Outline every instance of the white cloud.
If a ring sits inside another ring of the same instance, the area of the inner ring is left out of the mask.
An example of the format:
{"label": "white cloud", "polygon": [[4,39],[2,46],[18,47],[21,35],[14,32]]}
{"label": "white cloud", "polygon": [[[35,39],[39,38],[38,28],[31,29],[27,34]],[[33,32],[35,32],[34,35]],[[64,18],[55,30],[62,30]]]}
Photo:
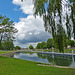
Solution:
{"label": "white cloud", "polygon": [[28,47],[29,45],[33,45],[35,47],[36,46],[38,42],[47,41],[47,39],[51,37],[46,31],[45,33],[44,25],[42,17],[40,18],[38,15],[35,20],[35,17],[33,15],[34,11],[33,8],[34,6],[32,1],[34,0],[27,0],[23,2],[20,1],[22,0],[13,0],[13,2],[12,3],[21,7],[19,8],[24,12],[22,13],[29,14],[27,18],[18,18],[21,20],[17,23],[14,24],[17,26],[14,26],[18,29],[18,33],[16,35],[16,40],[15,45],[18,45],[22,47]]}
{"label": "white cloud", "polygon": [[30,35],[32,35],[31,31],[29,34]]}
{"label": "white cloud", "polygon": [[[22,34],[20,35],[25,34],[28,32],[30,33],[28,34],[33,34],[29,31],[35,31],[33,30],[37,31],[33,33],[35,34],[39,34],[39,31],[46,31],[44,29],[43,22],[42,17],[41,19],[38,15],[36,19],[35,19],[33,15],[30,15],[26,18],[20,18],[20,21],[17,23],[15,23],[15,26],[18,30],[18,34]],[[24,35],[24,37],[25,37],[25,36]]]}
{"label": "white cloud", "polygon": [[[47,32],[45,32],[44,26],[43,26],[43,21],[42,18],[40,18],[38,15],[35,20],[35,17],[33,15],[30,15],[27,18],[20,18],[20,21],[18,23],[15,23],[15,27],[18,29],[18,33],[16,34],[16,40],[17,40],[17,43],[14,44],[19,45],[23,47],[25,46],[28,47],[30,45],[30,42],[35,48],[37,42],[40,42],[40,41],[46,41],[50,36]],[[32,42],[34,42],[33,44]],[[20,44],[20,43],[22,43]],[[22,45],[22,44],[24,44]],[[24,46],[23,46],[24,45]]]}
{"label": "white cloud", "polygon": [[40,32],[35,32],[34,35],[36,35],[40,34]]}
{"label": "white cloud", "polygon": [[21,0],[13,0],[12,3],[16,5],[21,6],[21,8],[20,9],[24,12],[22,13],[29,14],[33,14],[34,13],[33,10],[34,5],[33,4],[33,0],[24,0],[22,3]]}

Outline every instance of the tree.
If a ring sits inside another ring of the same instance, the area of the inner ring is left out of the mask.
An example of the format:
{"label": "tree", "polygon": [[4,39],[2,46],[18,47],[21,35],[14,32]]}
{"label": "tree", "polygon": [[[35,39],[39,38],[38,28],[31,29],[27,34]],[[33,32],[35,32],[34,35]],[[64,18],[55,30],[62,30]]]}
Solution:
{"label": "tree", "polygon": [[5,41],[4,42],[2,45],[5,51],[6,50],[13,50],[14,46],[13,42]]}
{"label": "tree", "polygon": [[10,42],[14,40],[15,39],[14,34],[17,33],[18,30],[13,26],[16,24],[14,24],[12,20],[11,20],[5,16],[0,15],[0,49],[2,48],[2,43],[1,42],[3,42],[5,40],[10,41]]}
{"label": "tree", "polygon": [[47,49],[47,45],[46,43],[43,47],[43,49]]}
{"label": "tree", "polygon": [[[70,0],[70,2],[69,2],[65,0],[66,1],[58,0],[34,0],[34,7],[35,11],[34,15],[36,16],[37,15],[43,16],[45,30],[51,33],[53,38],[57,39],[57,44],[60,51],[61,52],[65,51],[64,50],[64,46],[63,42],[65,38],[64,37],[63,35],[67,34],[65,35],[68,36],[69,39],[71,39],[71,36],[74,36],[75,39],[75,17],[74,19],[75,15],[75,9],[74,11],[75,5],[75,0]],[[67,9],[65,11],[63,8],[63,7]],[[73,7],[71,4],[69,3],[73,3]],[[67,13],[69,12],[72,12],[69,14]],[[66,21],[65,23],[64,25],[64,21]],[[65,14],[63,14],[64,11]],[[64,27],[65,25],[66,29]],[[73,29],[73,34],[72,32]],[[58,37],[56,38],[54,37]],[[68,12],[67,11],[68,9]]]}
{"label": "tree", "polygon": [[31,45],[30,44],[29,49],[33,49],[35,48]]}
{"label": "tree", "polygon": [[42,47],[46,45],[46,42],[42,42],[41,45],[42,50],[44,48]]}
{"label": "tree", "polygon": [[71,47],[75,47],[75,41],[73,40],[69,40],[69,44]]}
{"label": "tree", "polygon": [[19,51],[21,48],[22,47],[17,46],[13,48],[16,50],[18,49]]}
{"label": "tree", "polygon": [[42,47],[42,43],[38,43],[36,47],[36,49],[41,49]]}
{"label": "tree", "polygon": [[40,42],[42,43],[38,43],[36,47],[38,49],[43,49],[44,47],[42,46],[46,45],[46,42]]}
{"label": "tree", "polygon": [[49,48],[49,49],[53,47],[54,47],[53,39],[50,39],[50,37],[47,41],[47,48]]}

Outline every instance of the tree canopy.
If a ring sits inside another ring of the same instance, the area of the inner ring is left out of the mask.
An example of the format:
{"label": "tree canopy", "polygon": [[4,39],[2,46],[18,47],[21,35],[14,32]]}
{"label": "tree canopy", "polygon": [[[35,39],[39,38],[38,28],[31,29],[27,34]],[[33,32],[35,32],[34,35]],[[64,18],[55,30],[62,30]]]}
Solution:
{"label": "tree canopy", "polygon": [[35,48],[31,45],[30,44],[29,49],[33,49]]}
{"label": "tree canopy", "polygon": [[16,50],[18,49],[19,51],[21,48],[22,47],[17,46],[13,48]]}
{"label": "tree canopy", "polygon": [[50,50],[50,48],[54,47],[54,43],[53,39],[48,39],[47,42],[47,48],[49,48]]}
{"label": "tree canopy", "polygon": [[36,47],[36,49],[46,49],[47,47],[47,46],[46,42],[40,42],[42,43],[38,43]]}
{"label": "tree canopy", "polygon": [[2,42],[3,50],[13,50],[14,46],[13,42],[11,41],[12,42],[6,41],[5,40],[3,44]]}
{"label": "tree canopy", "polygon": [[14,34],[17,33],[18,30],[14,27],[14,22],[5,16],[0,15],[0,50],[2,48],[2,44],[1,43],[5,41],[9,41],[7,42],[12,41],[15,39]]}

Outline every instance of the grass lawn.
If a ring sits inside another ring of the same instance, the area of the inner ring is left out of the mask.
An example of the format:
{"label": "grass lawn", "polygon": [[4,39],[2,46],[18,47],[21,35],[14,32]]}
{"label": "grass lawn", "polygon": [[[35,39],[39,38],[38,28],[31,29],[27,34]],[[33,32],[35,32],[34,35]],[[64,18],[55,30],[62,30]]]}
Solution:
{"label": "grass lawn", "polygon": [[[75,49],[69,49],[64,49],[64,53],[72,53],[72,50],[73,50],[73,51],[75,55]],[[46,52],[48,51],[52,52],[52,49],[47,49],[49,50],[45,49],[35,49],[35,50],[40,51],[44,50],[42,51]],[[58,49],[54,49],[54,52],[59,52],[59,50]],[[33,51],[34,51],[34,50],[33,50]]]}
{"label": "grass lawn", "polygon": [[67,68],[69,69],[63,68],[50,67],[44,66],[40,66],[36,65],[36,62],[29,61],[25,60],[12,58],[4,57],[0,56],[0,75],[75,75],[75,69],[73,69]]}
{"label": "grass lawn", "polygon": [[3,54],[12,52],[14,51],[0,51],[0,54]]}

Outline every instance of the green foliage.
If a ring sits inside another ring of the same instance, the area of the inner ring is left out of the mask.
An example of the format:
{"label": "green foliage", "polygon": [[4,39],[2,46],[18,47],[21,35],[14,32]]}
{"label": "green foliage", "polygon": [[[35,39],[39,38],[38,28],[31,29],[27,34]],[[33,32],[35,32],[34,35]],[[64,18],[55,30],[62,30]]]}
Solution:
{"label": "green foliage", "polygon": [[41,45],[42,47],[41,43],[38,43],[36,47],[36,49],[41,49]]}
{"label": "green foliage", "polygon": [[13,50],[14,46],[13,42],[5,41],[4,42],[2,45],[5,51],[6,50]]}
{"label": "green foliage", "polygon": [[44,42],[38,43],[36,47],[38,49],[45,49],[49,48],[49,49],[53,47],[54,47],[54,43],[53,39],[48,39],[46,44],[46,42]]}
{"label": "green foliage", "polygon": [[[64,38],[64,35],[66,35],[70,40],[72,35],[73,37],[73,34],[75,39],[75,0],[70,0],[70,2],[69,2],[65,0],[67,3],[67,5],[64,4],[64,2],[63,2],[63,6],[66,8],[71,8],[71,14],[68,14],[67,10],[64,10],[64,12],[66,12],[64,16],[62,12],[63,11],[62,6],[62,0],[34,0],[34,7],[35,11],[34,15],[36,16],[37,15],[43,16],[45,30],[51,33],[54,40],[58,49],[61,51],[59,52],[64,52],[64,47],[68,45],[65,44],[67,43],[63,41],[65,40],[66,42],[66,38]],[[66,22],[64,25],[63,27],[63,20],[67,21]],[[59,17],[58,23],[57,24],[56,18],[58,18]],[[72,3],[73,3],[73,6],[69,4]],[[64,26],[68,29],[65,30]],[[55,14],[59,13],[58,14],[58,15]],[[70,22],[71,20],[72,22],[73,23]],[[45,6],[46,4],[46,8]],[[65,19],[64,17],[65,15]],[[72,31],[73,29],[73,33]]]}
{"label": "green foliage", "polygon": [[18,49],[19,51],[21,48],[22,47],[17,46],[13,48],[16,50]]}
{"label": "green foliage", "polygon": [[[2,42],[5,41],[9,41],[7,42],[11,41],[10,42],[14,40],[15,39],[14,34],[17,33],[18,30],[14,27],[14,25],[13,21],[8,18],[5,16],[0,15],[0,49],[2,49]],[[6,46],[5,48],[7,49]],[[5,46],[5,45],[4,44],[4,46]]]}
{"label": "green foliage", "polygon": [[3,50],[3,47],[2,44],[0,39],[0,50]]}
{"label": "green foliage", "polygon": [[47,49],[47,45],[46,43],[43,47],[43,49]]}
{"label": "green foliage", "polygon": [[[54,39],[51,38],[51,39],[50,38],[47,40],[47,42],[42,42],[37,44],[36,49],[47,49],[47,48],[49,49],[53,47],[53,48],[60,49],[60,52],[64,52],[64,50],[63,49],[65,48],[66,50],[69,44],[71,47],[75,47],[75,41],[74,40],[69,40],[67,36],[63,35],[64,36],[62,41],[63,41],[63,44],[62,44],[62,42],[58,41],[61,40],[62,37],[61,38],[57,38],[57,36],[55,37]],[[60,48],[61,47],[61,45],[63,45],[62,49]],[[59,46],[58,46],[58,43],[59,43]],[[66,40],[64,38],[66,38]],[[65,47],[63,48],[63,47]],[[56,38],[56,39],[55,38]]]}
{"label": "green foliage", "polygon": [[73,40],[69,40],[69,44],[71,47],[75,47],[75,41]]}
{"label": "green foliage", "polygon": [[36,49],[44,49],[46,46],[46,42],[40,42],[42,43],[38,43],[36,47]]}
{"label": "green foliage", "polygon": [[35,48],[31,45],[30,44],[29,49],[33,49]]}
{"label": "green foliage", "polygon": [[53,39],[48,39],[47,42],[47,48],[49,48],[50,50],[50,48],[54,47],[54,43]]}
{"label": "green foliage", "polygon": [[45,44],[46,46],[46,42],[42,42],[41,45],[42,49]]}

